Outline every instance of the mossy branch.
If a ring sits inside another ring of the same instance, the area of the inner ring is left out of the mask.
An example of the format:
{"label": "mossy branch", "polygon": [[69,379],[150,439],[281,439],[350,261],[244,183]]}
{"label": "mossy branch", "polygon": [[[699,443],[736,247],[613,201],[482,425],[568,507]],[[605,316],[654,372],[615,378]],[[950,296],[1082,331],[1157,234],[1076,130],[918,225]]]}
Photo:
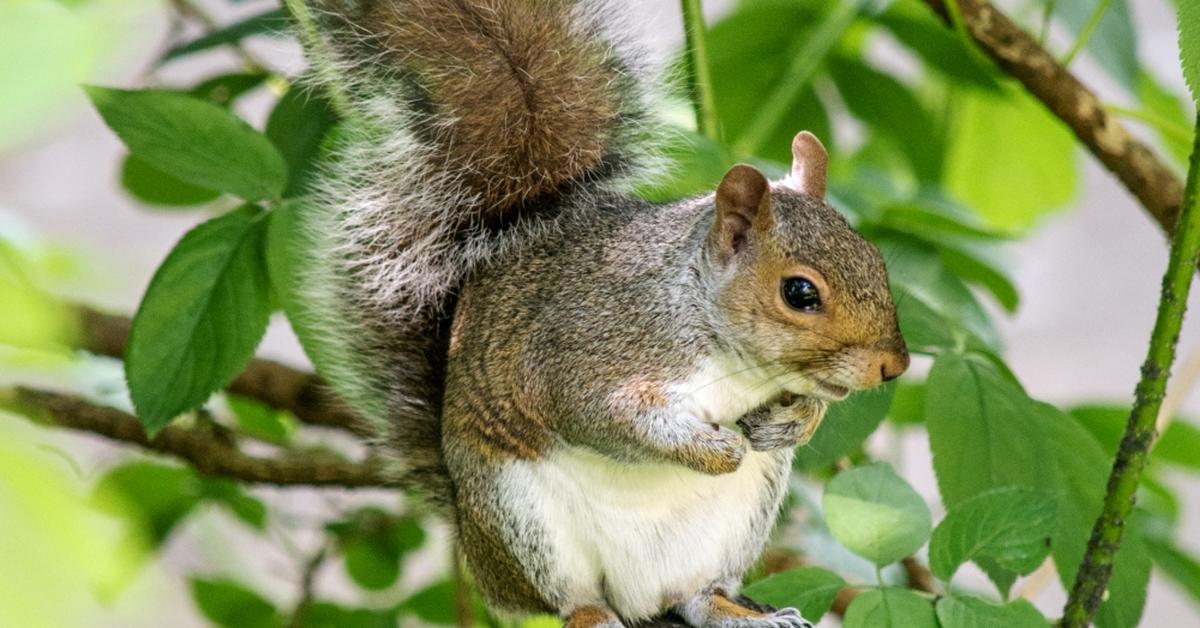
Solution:
{"label": "mossy branch", "polygon": [[1061,625],[1065,628],[1082,628],[1088,626],[1103,600],[1112,573],[1115,556],[1120,546],[1125,525],[1136,499],[1136,490],[1155,436],[1155,424],[1164,396],[1185,311],[1193,274],[1200,255],[1200,201],[1197,197],[1197,181],[1200,177],[1200,117],[1197,128],[1182,208],[1172,242],[1167,270],[1164,276],[1158,311],[1140,381],[1136,390],[1134,404],[1110,474],[1102,510],[1094,525],[1091,537],[1068,600]]}

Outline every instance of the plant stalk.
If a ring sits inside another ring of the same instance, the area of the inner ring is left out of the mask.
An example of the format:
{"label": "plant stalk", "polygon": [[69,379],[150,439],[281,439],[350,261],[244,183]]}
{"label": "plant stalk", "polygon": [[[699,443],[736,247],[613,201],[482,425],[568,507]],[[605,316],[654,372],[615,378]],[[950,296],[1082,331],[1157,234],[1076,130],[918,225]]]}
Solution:
{"label": "plant stalk", "polygon": [[1155,438],[1156,419],[1162,404],[1186,307],[1192,279],[1200,253],[1200,203],[1197,198],[1197,181],[1200,177],[1200,117],[1198,117],[1183,204],[1172,241],[1167,269],[1163,280],[1158,312],[1126,430],[1115,458],[1102,509],[1098,517],[1065,608],[1061,625],[1065,628],[1086,628],[1105,596],[1126,522],[1136,499],[1136,492],[1149,450]]}
{"label": "plant stalk", "polygon": [[1112,1],[1110,0],[1100,0],[1100,1],[1088,19],[1069,52],[1062,58],[1061,63],[1064,67],[1069,66],[1073,60],[1084,48],[1099,25]]}
{"label": "plant stalk", "polygon": [[806,42],[777,83],[777,87],[758,108],[757,114],[751,124],[737,141],[735,147],[740,155],[754,155],[772,138],[772,134],[786,117],[795,102],[810,83],[821,63],[852,24],[866,4],[866,0],[856,0],[851,2],[837,3],[817,28],[812,37]]}
{"label": "plant stalk", "polygon": [[706,28],[702,11],[701,0],[681,0],[681,9],[685,31],[687,86],[695,113],[697,130],[706,137],[715,141],[720,141],[720,130],[712,87],[711,71],[708,60]]}

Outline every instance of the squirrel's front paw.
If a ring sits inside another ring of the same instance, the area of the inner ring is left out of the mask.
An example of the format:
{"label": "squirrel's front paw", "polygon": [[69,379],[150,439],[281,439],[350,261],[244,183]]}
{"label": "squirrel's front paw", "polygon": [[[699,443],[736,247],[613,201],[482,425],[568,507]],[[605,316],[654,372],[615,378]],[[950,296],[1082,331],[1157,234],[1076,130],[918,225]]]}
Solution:
{"label": "squirrel's front paw", "polygon": [[807,443],[821,423],[827,410],[827,403],[819,399],[803,396],[788,400],[791,402],[765,406],[749,413],[738,422],[754,451],[770,451],[795,447]]}
{"label": "squirrel's front paw", "polygon": [[710,427],[701,428],[693,440],[692,446],[688,447],[684,460],[686,465],[703,473],[716,475],[733,472],[738,468],[745,455],[747,447],[746,437],[736,431],[712,423]]}

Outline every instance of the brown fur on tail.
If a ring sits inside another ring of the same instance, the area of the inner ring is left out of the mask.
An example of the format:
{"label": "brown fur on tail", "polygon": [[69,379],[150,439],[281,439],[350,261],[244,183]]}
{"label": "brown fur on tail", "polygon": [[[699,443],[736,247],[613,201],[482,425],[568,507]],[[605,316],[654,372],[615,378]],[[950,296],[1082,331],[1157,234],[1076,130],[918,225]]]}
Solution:
{"label": "brown fur on tail", "polygon": [[587,3],[558,0],[377,0],[367,3],[355,25],[359,35],[366,35],[378,49],[377,63],[403,70],[421,93],[415,108],[427,108],[431,118],[424,127],[425,139],[438,149],[427,157],[461,171],[464,185],[476,194],[476,207],[492,213],[555,194],[570,182],[603,175],[617,142],[615,136],[627,122],[629,73],[606,40],[592,30]]}

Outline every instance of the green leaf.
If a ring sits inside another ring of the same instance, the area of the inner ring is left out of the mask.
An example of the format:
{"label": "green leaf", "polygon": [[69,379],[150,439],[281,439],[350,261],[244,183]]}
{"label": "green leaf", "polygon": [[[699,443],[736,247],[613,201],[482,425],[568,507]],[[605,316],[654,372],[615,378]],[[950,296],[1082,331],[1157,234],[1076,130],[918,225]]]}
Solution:
{"label": "green leaf", "polygon": [[1021,575],[1029,574],[1044,561],[1050,550],[1049,542],[1055,526],[1056,499],[1053,494],[1024,488],[1002,488],[980,493],[954,506],[934,531],[930,542],[929,557],[931,569],[938,578],[949,582],[959,566],[970,560],[989,558],[1002,567]]}
{"label": "green leaf", "polygon": [[399,575],[401,562],[404,555],[420,546],[424,540],[424,532],[414,518],[398,518],[378,508],[370,507],[356,511],[344,522],[330,524],[327,528],[339,539],[339,546],[343,553],[347,572],[355,583],[368,590],[383,590],[394,584]]}
{"label": "green leaf", "polygon": [[921,181],[936,181],[941,177],[943,150],[940,132],[926,109],[909,88],[889,75],[874,69],[855,58],[844,55],[835,55],[829,61],[831,75],[844,101],[853,115],[868,126],[873,132],[887,138],[895,149],[906,158],[917,179]]}
{"label": "green leaf", "polygon": [[1143,107],[1155,120],[1146,120],[1156,131],[1163,146],[1181,170],[1186,167],[1192,146],[1191,137],[1195,119],[1192,105],[1168,89],[1154,78],[1150,73],[1143,71],[1138,76],[1137,96]]}
{"label": "green leaf", "polygon": [[887,9],[873,18],[886,28],[902,43],[919,57],[926,67],[941,73],[958,85],[968,85],[991,90],[999,89],[995,70],[976,52],[966,47],[962,38],[940,22],[926,6],[915,0],[901,0],[890,4]]}
{"label": "green leaf", "polygon": [[282,96],[270,115],[264,132],[282,154],[289,167],[289,178],[285,196],[289,197],[304,193],[318,163],[323,141],[331,128],[337,123],[338,119],[328,101],[316,90],[294,85]]}
{"label": "green leaf", "polygon": [[[1056,518],[1058,524],[1052,543],[1052,554],[1063,587],[1071,588],[1096,517],[1101,509],[1111,464],[1097,441],[1070,416],[1047,404],[1033,404],[1032,412],[1040,417],[1041,432],[1040,437],[1050,450],[1071,454],[1052,457],[1063,492]],[[1117,554],[1107,599],[1100,607],[1096,622],[1100,628],[1120,628],[1136,626],[1144,605],[1150,570],[1150,562],[1142,541],[1136,517],[1131,519],[1120,550]]]}
{"label": "green leaf", "polygon": [[1146,545],[1156,566],[1191,597],[1194,604],[1200,605],[1200,560],[1171,543],[1163,539],[1147,539]]}
{"label": "green leaf", "polygon": [[843,628],[937,628],[938,624],[934,612],[933,604],[907,589],[889,588],[868,590],[858,595],[848,608],[842,624]]}
{"label": "green leaf", "polygon": [[989,360],[980,356],[943,353],[937,357],[927,380],[925,415],[933,457],[933,464],[942,498],[950,511],[973,496],[998,488],[1014,486],[1042,489],[1053,476],[1053,456],[1040,437],[1042,426],[1033,409],[1034,405],[1017,383],[1010,379]]}
{"label": "green leaf", "polygon": [[167,51],[159,61],[163,63],[198,52],[224,45],[236,43],[250,36],[262,34],[285,34],[289,31],[288,14],[284,9],[280,8],[264,12],[206,34],[182,45],[174,47]]}
{"label": "green leaf", "polygon": [[120,506],[114,513],[132,520],[135,525],[146,530],[153,545],[160,545],[178,524],[193,511],[202,498],[202,484],[192,469],[184,467],[168,466],[146,462],[133,462],[123,464],[108,471],[99,481],[93,491],[93,503],[106,510],[112,505]]}
{"label": "green leaf", "polygon": [[[1123,87],[1131,93],[1135,90],[1139,68],[1137,53],[1137,35],[1129,9],[1124,0],[1110,0],[1104,15],[1085,46],[1087,53]],[[1098,0],[1057,0],[1055,11],[1077,37],[1098,4]]]}
{"label": "green leaf", "polygon": [[936,604],[936,612],[941,628],[1048,628],[1050,624],[1028,601],[1020,600],[1001,605],[991,603],[978,598],[952,595],[939,598]]}
{"label": "green leaf", "polygon": [[348,608],[328,602],[315,602],[304,608],[300,619],[297,623],[297,628],[395,628],[398,620],[398,609],[379,609]]}
{"label": "green leaf", "polygon": [[[1167,463],[1189,471],[1200,471],[1200,456],[1195,455],[1200,449],[1200,429],[1186,419],[1178,416],[1170,422],[1151,450],[1150,460]],[[1070,414],[1095,437],[1109,459],[1115,454],[1119,443],[1124,433],[1130,411],[1129,406],[1090,404],[1070,408]]]}
{"label": "green leaf", "polygon": [[275,444],[287,444],[296,429],[296,422],[287,412],[279,411],[257,400],[230,394],[225,398],[236,420],[238,431],[253,438]]}
{"label": "green leaf", "polygon": [[901,240],[889,238],[877,240],[886,261],[900,318],[901,329],[910,347],[952,349],[966,345],[977,344],[992,349],[999,345],[999,337],[983,307],[963,282],[946,268],[936,250],[912,239]]}
{"label": "green leaf", "polygon": [[[725,138],[732,140],[739,138],[753,125],[764,103],[779,85],[797,53],[811,37],[820,17],[808,3],[775,0],[743,3],[724,19],[712,26],[707,35],[713,95]],[[790,141],[798,130],[808,130],[814,133],[832,150],[833,137],[828,113],[810,85],[795,100],[777,128],[768,135],[776,139],[763,144],[758,156],[784,163],[791,162]]]}
{"label": "green leaf", "polygon": [[203,480],[202,492],[205,498],[222,504],[235,516],[251,527],[261,531],[265,529],[266,519],[267,514],[265,505],[259,500],[248,494],[240,485],[233,481],[225,478],[208,478]]}
{"label": "green leaf", "polygon": [[131,155],[126,157],[122,164],[120,179],[123,188],[138,201],[148,205],[168,207],[188,207],[210,203],[220,197],[220,193],[184,182],[165,173],[142,160]]}
{"label": "green leaf", "polygon": [[239,72],[219,75],[204,81],[192,88],[188,93],[219,105],[226,107],[233,103],[236,99],[263,84],[271,76],[265,72]]}
{"label": "green leaf", "polygon": [[205,617],[222,628],[277,628],[283,626],[282,618],[271,603],[254,592],[235,582],[228,580],[193,578],[191,582],[192,594],[197,606]]}
{"label": "green leaf", "polygon": [[827,524],[833,536],[852,551],[882,567],[912,554],[928,540],[932,526],[928,507],[918,494],[886,464],[878,463],[859,467],[840,473],[826,485],[823,502]]}
{"label": "green leaf", "polygon": [[757,581],[743,588],[742,593],[757,602],[780,608],[789,607],[796,608],[809,621],[816,622],[830,609],[839,591],[846,586],[845,581],[839,576],[827,570],[815,567],[801,567],[780,572]]}
{"label": "green leaf", "polygon": [[1016,87],[1008,86],[1003,92],[995,94],[980,91],[962,92],[954,102],[944,183],[950,192],[978,211],[989,224],[1004,231],[1022,231],[1034,225],[1050,211],[1065,208],[1075,197],[1077,182],[1075,139],[1062,123],[1031,97]]}
{"label": "green leaf", "polygon": [[155,274],[132,323],[125,370],[133,402],[147,432],[154,435],[174,417],[203,403],[213,392],[229,384],[252,355],[267,326],[270,309],[269,283],[263,259],[263,250],[266,222],[260,209],[248,205],[204,223],[187,233],[170,253]]}
{"label": "green leaf", "polygon": [[923,423],[924,419],[925,394],[926,388],[923,383],[912,383],[902,379],[897,382],[888,414],[889,419],[897,425],[914,425]]}
{"label": "green leaf", "polygon": [[228,111],[219,106],[192,96],[166,91],[130,91],[88,86],[87,93],[107,124],[122,140],[134,156],[173,177],[202,188],[234,194],[248,200],[276,198],[283,192],[287,176],[286,163],[269,140]]}
{"label": "green leaf", "polygon": [[948,270],[963,280],[976,284],[988,291],[1007,312],[1014,313],[1020,302],[1019,294],[1011,279],[994,265],[969,252],[949,246],[940,245],[936,248],[942,260]]}
{"label": "green leaf", "polygon": [[411,612],[425,622],[442,625],[451,625],[456,623],[454,585],[453,581],[445,580],[416,593],[405,601],[401,607],[405,610]]}
{"label": "green leaf", "polygon": [[1200,107],[1200,0],[1175,0],[1178,13],[1179,44],[1181,61],[1184,77],[1191,91],[1195,103]]}
{"label": "green leaf", "polygon": [[798,468],[812,470],[831,465],[844,456],[857,450],[882,422],[887,413],[895,386],[890,383],[877,390],[857,393],[847,400],[831,405],[821,425],[808,443],[796,451],[795,463]]}

